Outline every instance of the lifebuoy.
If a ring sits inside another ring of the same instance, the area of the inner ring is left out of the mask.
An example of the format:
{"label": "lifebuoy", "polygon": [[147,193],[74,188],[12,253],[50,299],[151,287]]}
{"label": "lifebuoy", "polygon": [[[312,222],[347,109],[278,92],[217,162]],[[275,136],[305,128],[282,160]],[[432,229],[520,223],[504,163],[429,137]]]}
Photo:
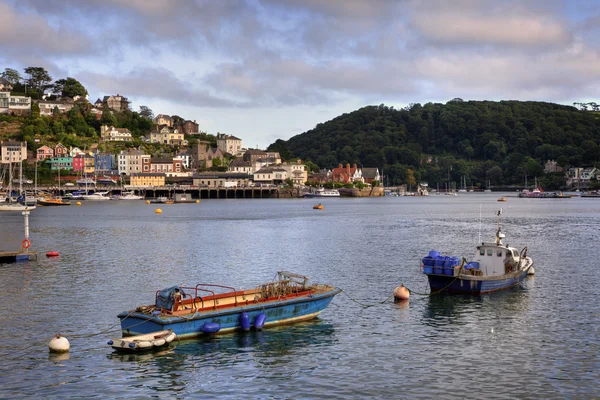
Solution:
{"label": "lifebuoy", "polygon": [[24,239],[22,242],[22,246],[24,249],[28,249],[30,246],[30,241],[28,239]]}

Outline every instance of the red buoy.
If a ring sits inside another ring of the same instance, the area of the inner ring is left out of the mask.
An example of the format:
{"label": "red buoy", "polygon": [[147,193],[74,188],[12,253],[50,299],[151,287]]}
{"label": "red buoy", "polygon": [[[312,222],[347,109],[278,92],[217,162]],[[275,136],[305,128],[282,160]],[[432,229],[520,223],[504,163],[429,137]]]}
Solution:
{"label": "red buoy", "polygon": [[48,257],[57,257],[59,256],[59,252],[53,251],[49,252],[47,252],[46,255]]}

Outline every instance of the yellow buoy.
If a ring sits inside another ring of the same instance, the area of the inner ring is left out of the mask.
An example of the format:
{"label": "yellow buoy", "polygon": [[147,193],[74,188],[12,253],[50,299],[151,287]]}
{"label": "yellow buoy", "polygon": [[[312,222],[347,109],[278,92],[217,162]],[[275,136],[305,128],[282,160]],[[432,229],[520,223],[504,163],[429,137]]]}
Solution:
{"label": "yellow buoy", "polygon": [[64,353],[69,351],[70,345],[68,340],[64,337],[59,334],[61,333],[57,333],[51,340],[49,344],[49,348],[50,352],[60,353]]}
{"label": "yellow buoy", "polygon": [[199,203],[200,203],[200,200],[198,199],[194,202]]}
{"label": "yellow buoy", "polygon": [[159,208],[158,207],[155,211],[156,214],[161,214],[162,212],[163,211]]}
{"label": "yellow buoy", "polygon": [[146,204],[150,204],[150,200],[146,200]]}
{"label": "yellow buoy", "polygon": [[77,206],[81,206],[81,202],[77,201],[76,204]]}
{"label": "yellow buoy", "polygon": [[393,294],[394,296],[394,300],[397,301],[404,301],[409,299],[410,295],[410,293],[408,289],[402,285],[401,285],[397,287],[396,287]]}

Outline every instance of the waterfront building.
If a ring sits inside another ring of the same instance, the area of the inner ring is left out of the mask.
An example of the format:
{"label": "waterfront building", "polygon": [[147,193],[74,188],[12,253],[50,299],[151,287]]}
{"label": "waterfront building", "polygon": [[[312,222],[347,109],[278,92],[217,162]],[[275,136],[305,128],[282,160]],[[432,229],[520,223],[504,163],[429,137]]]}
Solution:
{"label": "waterfront building", "polygon": [[54,155],[54,151],[51,147],[44,145],[43,145],[36,150],[36,158],[38,161],[42,161],[48,158],[52,158]]}
{"label": "waterfront building", "polygon": [[0,155],[2,164],[17,163],[27,159],[27,146],[26,142],[4,141],[0,141]]}
{"label": "waterfront building", "polygon": [[117,164],[119,175],[130,175],[134,173],[149,173],[151,164],[150,155],[145,154],[142,150],[134,149],[122,150],[117,156]]}
{"label": "waterfront building", "polygon": [[63,114],[67,112],[73,108],[74,104],[72,101],[60,100],[56,100],[52,101],[48,100],[39,100],[37,103],[40,109],[40,115],[50,116],[53,115],[55,107],[59,113]]}
{"label": "waterfront building", "polygon": [[358,182],[362,182],[362,173],[355,163],[352,167],[348,163],[345,167],[340,163],[337,167],[332,170],[331,179],[336,182],[340,182],[345,184],[348,183]]}
{"label": "waterfront building", "polygon": [[210,187],[214,188],[221,187],[243,187],[251,185],[251,176],[245,173],[219,172],[205,172],[203,173],[197,173],[192,176],[193,185],[201,188],[204,187]]}
{"label": "waterfront building", "polygon": [[5,114],[26,115],[30,113],[31,109],[31,98],[27,96],[21,96],[11,95],[9,91],[0,92],[0,114],[4,113]]}
{"label": "waterfront building", "polygon": [[167,125],[165,126],[171,127],[173,126],[173,122],[172,118],[168,115],[162,114],[158,114],[153,120],[154,124],[158,126]]}
{"label": "waterfront building", "polygon": [[378,168],[363,168],[361,169],[362,177],[362,182],[365,183],[370,184],[374,181],[382,182],[381,176],[378,170]]}
{"label": "waterfront building", "polygon": [[287,170],[279,166],[274,166],[272,167],[265,167],[257,171],[253,175],[253,181],[257,184],[279,184],[283,183],[288,177]]}
{"label": "waterfront building", "polygon": [[52,171],[61,170],[65,170],[72,171],[73,169],[73,158],[69,156],[61,156],[59,157],[55,156],[50,159],[50,166]]}
{"label": "waterfront building", "polygon": [[217,133],[217,147],[224,153],[228,153],[234,155],[236,155],[240,153],[242,149],[242,140],[234,136],[225,134]]}
{"label": "waterfront building", "polygon": [[115,155],[108,153],[94,153],[95,167],[95,171],[98,173],[108,173],[116,169],[116,159]]}
{"label": "waterfront building", "polygon": [[231,161],[229,165],[228,166],[228,172],[252,174],[253,172],[252,164],[248,161],[245,161],[240,159],[236,159],[232,161]]}
{"label": "waterfront building", "polygon": [[95,162],[94,157],[87,154],[80,153],[72,158],[73,172],[81,172],[85,174],[92,175],[95,173]]}
{"label": "waterfront building", "polygon": [[157,130],[151,131],[148,136],[148,141],[151,143],[155,143],[173,145],[186,145],[187,141],[184,138],[184,134],[180,132],[176,129],[172,129],[167,126],[163,126],[163,127]]}
{"label": "waterfront building", "polygon": [[110,126],[102,125],[100,129],[101,136],[101,140],[106,141],[121,141],[130,142],[133,140],[132,136],[130,132],[127,128],[117,128]]}
{"label": "waterfront building", "polygon": [[286,170],[287,176],[286,180],[288,178],[292,179],[294,185],[303,185],[308,179],[308,172],[307,172],[304,164],[299,160],[296,162],[286,162],[277,165],[277,167]]}
{"label": "waterfront building", "polygon": [[189,135],[198,134],[199,132],[199,126],[194,119],[194,121],[188,120],[184,120],[186,121],[180,121],[174,124],[174,127],[180,132],[184,134]]}
{"label": "waterfront building", "polygon": [[211,168],[213,165],[213,160],[217,158],[223,160],[223,154],[221,150],[216,147],[212,147],[211,143],[207,141],[200,141],[195,145],[191,146],[188,150],[188,154],[190,155],[192,161],[191,166],[193,169],[204,168]]}
{"label": "waterfront building", "polygon": [[157,172],[166,174],[173,173],[178,173],[182,172],[182,165],[181,160],[177,159],[169,158],[150,158],[150,172]]}
{"label": "waterfront building", "polygon": [[130,177],[130,185],[136,187],[148,187],[165,186],[165,173],[160,173],[154,172],[152,173],[149,172],[145,173],[132,173]]}

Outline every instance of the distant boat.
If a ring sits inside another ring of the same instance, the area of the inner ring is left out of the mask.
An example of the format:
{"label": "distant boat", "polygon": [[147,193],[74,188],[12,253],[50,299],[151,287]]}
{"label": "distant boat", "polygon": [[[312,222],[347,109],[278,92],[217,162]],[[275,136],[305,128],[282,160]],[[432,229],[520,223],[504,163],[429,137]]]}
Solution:
{"label": "distant boat", "polygon": [[117,185],[117,180],[107,176],[105,176],[97,178],[96,183],[102,185]]}
{"label": "distant boat", "polygon": [[121,195],[116,195],[112,197],[112,199],[117,200],[140,200],[144,199],[144,197],[140,195],[136,195],[133,191],[129,191],[127,192],[122,192]]}
{"label": "distant boat", "polygon": [[85,194],[80,197],[84,200],[91,200],[95,201],[102,200],[110,200],[110,198],[108,195],[109,191],[104,191],[106,192],[96,192],[92,194]]}
{"label": "distant boat", "polygon": [[320,203],[319,203],[315,205],[314,204],[313,209],[323,210],[324,208],[324,206]]}
{"label": "distant boat", "polygon": [[18,203],[12,203],[7,202],[3,203],[0,203],[0,211],[10,211],[17,212],[31,210],[35,209],[37,207],[34,205],[26,205]]}
{"label": "distant boat", "polygon": [[340,197],[340,192],[336,189],[317,188],[309,192],[305,193],[304,192],[303,197],[309,198],[318,197]]}
{"label": "distant boat", "polygon": [[95,185],[96,183],[96,181],[92,179],[88,178],[84,178],[82,179],[78,179],[76,182],[77,184],[82,186],[87,185]]}
{"label": "distant boat", "polygon": [[67,200],[63,200],[62,198],[46,198],[44,199],[39,199],[37,202],[38,205],[43,206],[67,206],[71,205],[71,202]]}

